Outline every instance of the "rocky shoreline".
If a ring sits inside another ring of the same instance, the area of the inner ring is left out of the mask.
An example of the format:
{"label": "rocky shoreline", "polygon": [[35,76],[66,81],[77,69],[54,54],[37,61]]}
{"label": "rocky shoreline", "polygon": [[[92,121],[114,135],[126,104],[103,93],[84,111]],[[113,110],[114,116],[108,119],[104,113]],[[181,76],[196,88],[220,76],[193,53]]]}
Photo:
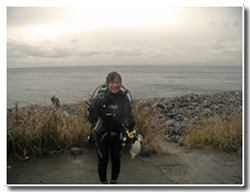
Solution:
{"label": "rocky shoreline", "polygon": [[[147,99],[141,99],[133,101],[138,104],[143,104],[154,107],[159,113],[158,124],[166,128],[161,132],[164,134],[167,141],[178,142],[182,145],[182,141],[184,140],[183,135],[189,126],[198,122],[201,115],[206,118],[206,122],[211,122],[212,118],[215,113],[220,115],[226,112],[225,119],[230,119],[234,115],[237,110],[242,112],[242,91],[235,90],[237,91],[230,91],[212,94],[189,94],[180,96],[172,97],[159,98]],[[72,114],[76,113],[75,105],[63,105],[63,107],[67,112]]]}
{"label": "rocky shoreline", "polygon": [[[234,115],[236,111],[242,111],[242,91],[231,91],[229,92],[224,92],[213,94],[189,94],[178,97],[162,98],[147,99],[143,100],[138,100],[139,103],[143,103],[147,105],[153,106],[160,113],[158,121],[158,125],[161,125],[161,127],[166,127],[161,131],[166,141],[176,142],[180,145],[186,145],[184,142],[184,134],[188,129],[189,125],[196,124],[200,119],[201,114],[208,123],[211,122],[212,118],[215,113],[220,115],[224,114],[225,115],[224,119],[230,119]],[[241,146],[238,146],[236,150],[240,155],[241,151]]]}
{"label": "rocky shoreline", "polygon": [[[139,104],[143,104],[154,107],[159,113],[158,123],[162,125],[162,124],[167,125],[168,129],[165,131],[169,133],[171,130],[174,134],[181,135],[186,129],[190,124],[194,124],[198,122],[200,115],[206,116],[206,121],[210,122],[215,112],[216,113],[221,115],[225,111],[227,116],[224,118],[229,118],[235,114],[236,110],[242,111],[242,91],[235,90],[237,91],[230,91],[212,94],[189,94],[180,96],[172,97],[157,98],[145,99],[139,99],[134,100],[134,103]],[[67,113],[73,114],[77,114],[77,104],[64,104],[62,106]]]}

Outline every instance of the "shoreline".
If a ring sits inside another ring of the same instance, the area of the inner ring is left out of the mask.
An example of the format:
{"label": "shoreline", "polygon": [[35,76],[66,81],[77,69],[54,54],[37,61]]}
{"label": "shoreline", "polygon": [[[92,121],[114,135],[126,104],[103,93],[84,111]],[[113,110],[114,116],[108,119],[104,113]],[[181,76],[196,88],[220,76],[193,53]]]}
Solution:
{"label": "shoreline", "polygon": [[[161,131],[165,141],[175,142],[181,146],[187,146],[188,144],[184,142],[186,133],[191,126],[199,124],[202,120],[204,122],[211,123],[213,120],[215,114],[221,116],[222,120],[226,122],[233,118],[235,114],[239,112],[242,113],[242,91],[228,91],[212,94],[189,94],[178,97],[164,98],[154,99],[150,99],[142,101],[148,105],[152,106],[159,111],[159,116],[157,122],[157,126],[162,127]],[[241,145],[237,145],[234,150],[236,152],[240,155],[242,154],[242,149]],[[196,148],[201,148],[204,146],[198,146],[197,144]]]}
{"label": "shoreline", "polygon": [[[242,95],[242,91],[240,90],[234,90],[230,91],[223,91],[215,93],[207,94],[199,94],[197,93],[185,94],[178,96],[155,97],[153,98],[133,98],[134,103],[135,102],[143,103],[151,103],[159,101],[160,102],[165,100],[169,100],[181,98],[191,96],[191,97],[194,95],[199,97],[202,96],[211,96],[215,95],[228,93],[237,92]],[[52,104],[52,102],[49,103],[51,104],[43,105],[37,104],[33,104],[21,106],[19,107],[22,108],[28,107],[33,108],[37,106],[46,107]],[[80,99],[74,103],[67,103],[60,105],[63,107],[73,106],[78,105],[78,103],[82,100]],[[10,110],[15,108],[15,104],[13,103],[18,103],[21,101],[16,101],[12,103],[13,107],[8,107],[7,105],[7,110]],[[86,99],[82,99],[83,101],[88,99],[84,98]],[[47,99],[50,100],[50,98]]]}
{"label": "shoreline", "polygon": [[[184,136],[189,127],[198,123],[202,115],[205,121],[211,123],[215,114],[222,115],[225,120],[230,120],[234,116],[236,112],[242,112],[242,91],[234,90],[236,91],[224,91],[219,93],[211,94],[188,94],[180,96],[170,97],[157,98],[141,99],[137,99],[133,100],[136,105],[140,105],[141,104],[153,107],[153,108],[159,112],[156,122],[156,126],[159,127],[166,141],[176,142],[181,145],[187,145],[184,142]],[[67,114],[73,115],[77,114],[80,101],[78,103],[66,104],[60,105]],[[31,108],[31,110],[38,110],[38,106],[43,109],[49,107],[47,106],[32,105],[34,106],[21,107],[22,109]],[[8,116],[16,108],[7,109]]]}

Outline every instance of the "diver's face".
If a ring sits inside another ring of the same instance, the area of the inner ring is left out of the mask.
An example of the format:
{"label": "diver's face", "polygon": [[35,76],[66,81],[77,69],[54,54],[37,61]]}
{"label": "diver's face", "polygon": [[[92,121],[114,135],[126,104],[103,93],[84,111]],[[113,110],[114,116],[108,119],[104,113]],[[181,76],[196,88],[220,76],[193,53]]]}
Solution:
{"label": "diver's face", "polygon": [[122,82],[118,79],[120,78],[116,77],[114,79],[107,84],[108,89],[113,93],[118,93],[120,91],[122,84]]}

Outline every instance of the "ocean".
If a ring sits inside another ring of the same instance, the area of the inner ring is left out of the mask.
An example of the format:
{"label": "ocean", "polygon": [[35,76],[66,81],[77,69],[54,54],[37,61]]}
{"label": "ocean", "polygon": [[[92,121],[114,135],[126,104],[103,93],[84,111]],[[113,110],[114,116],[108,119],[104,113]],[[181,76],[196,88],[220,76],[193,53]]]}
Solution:
{"label": "ocean", "polygon": [[7,68],[7,108],[12,108],[18,100],[19,106],[44,105],[52,104],[50,98],[55,95],[59,98],[62,104],[74,104],[83,99],[88,98],[99,85],[105,83],[106,76],[109,72],[116,71],[121,74],[123,80],[123,84],[131,93],[134,99],[157,98],[179,96],[189,94],[208,94],[217,93],[225,91],[229,91],[242,90],[242,66],[218,66],[172,65],[173,66],[166,65],[158,66],[154,65],[136,66],[85,66],[63,67],[47,67],[25,68]]}

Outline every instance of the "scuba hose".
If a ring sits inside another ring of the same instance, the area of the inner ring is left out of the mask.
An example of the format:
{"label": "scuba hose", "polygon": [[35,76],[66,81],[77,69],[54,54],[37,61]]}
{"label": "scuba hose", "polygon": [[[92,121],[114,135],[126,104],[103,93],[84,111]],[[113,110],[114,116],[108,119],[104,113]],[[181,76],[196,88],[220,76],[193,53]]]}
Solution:
{"label": "scuba hose", "polygon": [[[102,84],[96,88],[93,93],[89,101],[90,102],[89,104],[86,100],[84,101],[87,105],[87,110],[90,111],[90,109],[93,105],[93,98],[96,92],[97,92],[97,94],[99,93],[101,89],[105,88],[107,86],[104,84]],[[88,139],[89,143],[94,140],[93,137],[92,130],[93,130],[95,126],[93,123],[91,126],[90,132],[90,136],[89,134]],[[98,93],[97,91],[98,89]]]}

